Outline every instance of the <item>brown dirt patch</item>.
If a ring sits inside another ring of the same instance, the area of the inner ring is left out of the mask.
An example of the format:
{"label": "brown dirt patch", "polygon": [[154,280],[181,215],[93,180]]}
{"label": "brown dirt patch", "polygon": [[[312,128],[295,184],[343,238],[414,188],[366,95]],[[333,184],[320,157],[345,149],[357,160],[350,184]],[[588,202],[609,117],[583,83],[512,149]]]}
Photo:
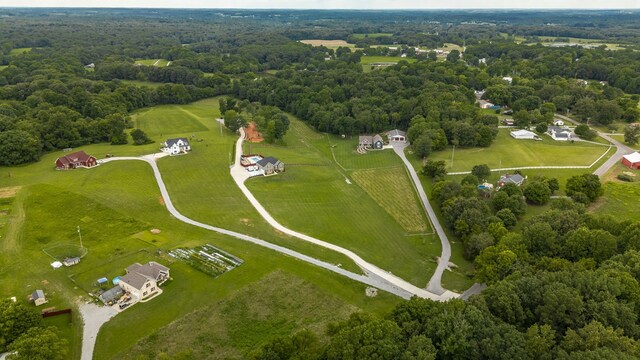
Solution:
{"label": "brown dirt patch", "polygon": [[254,143],[258,143],[263,141],[264,140],[261,133],[258,132],[256,124],[254,122],[250,122],[246,128],[245,126],[245,136],[247,141]]}
{"label": "brown dirt patch", "polygon": [[12,187],[8,187],[0,188],[0,198],[6,198],[15,196],[15,194],[23,187],[19,186],[14,186]]}
{"label": "brown dirt patch", "polygon": [[354,45],[346,42],[347,41],[341,40],[331,40],[315,39],[312,39],[308,40],[300,40],[301,43],[308,44],[314,46],[325,46],[329,47],[342,46],[347,47],[352,46]]}
{"label": "brown dirt patch", "polygon": [[165,206],[165,204],[164,200],[162,196],[159,196],[158,200],[160,205]]}

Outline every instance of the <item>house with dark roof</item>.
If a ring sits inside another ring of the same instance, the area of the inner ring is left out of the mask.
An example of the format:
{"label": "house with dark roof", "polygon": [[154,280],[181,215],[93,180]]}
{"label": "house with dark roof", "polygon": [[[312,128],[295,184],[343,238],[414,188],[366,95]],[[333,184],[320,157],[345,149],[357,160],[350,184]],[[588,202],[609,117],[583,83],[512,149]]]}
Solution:
{"label": "house with dark roof", "polygon": [[562,128],[558,126],[549,126],[547,132],[554,140],[559,141],[567,141],[571,139],[572,137],[572,133],[570,129],[566,128]]}
{"label": "house with dark roof", "polygon": [[162,144],[163,146],[160,150],[171,155],[185,154],[191,150],[191,148],[188,139],[184,138],[174,138],[172,139],[167,139],[167,141]]}
{"label": "house with dark roof", "polygon": [[364,149],[382,149],[384,145],[384,141],[382,137],[378,134],[371,136],[367,135],[363,135],[359,136],[359,140],[358,147]]}
{"label": "house with dark roof", "polygon": [[500,188],[507,184],[511,183],[520,186],[523,184],[526,178],[519,174],[505,174],[500,177],[500,178],[498,182],[498,187]]}
{"label": "house with dark roof", "polygon": [[166,267],[154,261],[150,261],[149,263],[143,265],[136,263],[126,268],[126,275],[120,277],[118,284],[122,289],[137,297],[139,299],[143,299],[157,292],[158,290],[158,285],[160,285],[169,278],[169,268]]}
{"label": "house with dark roof", "polygon": [[266,157],[256,162],[258,169],[262,171],[265,176],[271,175],[285,171],[285,164],[279,160],[273,157]]}
{"label": "house with dark roof", "polygon": [[82,167],[89,168],[97,165],[97,159],[93,156],[87,154],[83,151],[79,151],[74,153],[66,155],[57,159],[55,165],[56,163],[56,169],[61,170],[65,170],[78,168]]}
{"label": "house with dark roof", "polygon": [[386,134],[390,142],[406,142],[406,132],[396,129],[389,131]]}

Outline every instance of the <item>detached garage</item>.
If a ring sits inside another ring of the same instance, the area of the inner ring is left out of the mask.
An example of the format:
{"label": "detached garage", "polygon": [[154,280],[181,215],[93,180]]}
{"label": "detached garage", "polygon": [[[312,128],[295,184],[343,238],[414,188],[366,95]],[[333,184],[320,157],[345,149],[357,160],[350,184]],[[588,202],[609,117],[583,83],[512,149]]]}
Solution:
{"label": "detached garage", "polygon": [[639,152],[635,152],[627,155],[624,155],[622,159],[622,163],[626,166],[632,169],[640,169],[640,154]]}

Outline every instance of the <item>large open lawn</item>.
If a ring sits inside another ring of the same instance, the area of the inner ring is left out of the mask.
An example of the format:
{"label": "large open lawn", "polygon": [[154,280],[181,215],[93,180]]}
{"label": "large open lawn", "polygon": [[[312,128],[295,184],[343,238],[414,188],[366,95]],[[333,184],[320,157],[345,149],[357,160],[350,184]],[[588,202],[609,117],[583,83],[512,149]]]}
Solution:
{"label": "large open lawn", "polygon": [[[367,260],[419,286],[424,286],[435,266],[434,258],[440,254],[440,243],[428,226],[400,159],[392,150],[372,151],[364,155],[356,154],[356,139],[339,139],[316,132],[300,121],[292,117],[291,128],[284,140],[286,146],[259,144],[245,145],[245,152],[277,157],[287,164],[287,172],[271,177],[250,179],[246,185],[280,223],[290,228],[329,242],[351,249]],[[381,182],[390,186],[393,178],[399,179],[400,185],[383,188],[372,182],[371,177],[382,177]],[[416,219],[398,221],[399,213],[409,208],[416,215]],[[383,199],[385,190],[387,198],[412,202],[402,206]],[[368,169],[366,173],[352,170]],[[404,226],[411,228],[418,231],[408,231]]]}
{"label": "large open lawn", "polygon": [[324,46],[330,49],[337,49],[338,47],[342,47],[355,48],[355,44],[347,43],[346,41],[342,40],[332,40],[314,39],[310,39],[308,40],[300,40],[301,43],[308,44],[314,46]]}
{"label": "large open lawn", "polygon": [[[40,162],[18,167],[0,167],[0,193],[5,195],[0,202],[3,225],[0,229],[0,294],[15,296],[21,301],[36,288],[43,289],[49,300],[48,306],[59,308],[76,307],[77,301],[89,299],[85,290],[92,289],[97,278],[122,274],[124,266],[135,261],[155,260],[170,265],[173,278],[161,296],[147,303],[135,305],[106,324],[98,337],[95,356],[99,360],[121,357],[142,338],[194,311],[244,289],[248,297],[254,283],[275,271],[282,271],[295,279],[287,282],[316,288],[315,298],[335,298],[337,314],[345,314],[353,309],[384,311],[400,300],[383,292],[373,299],[365,296],[364,285],[272,251],[185,224],[173,218],[165,208],[150,167],[142,162],[113,162],[90,169],[55,171],[52,164],[62,152],[44,154]],[[155,144],[141,146],[97,144],[78,148],[101,158],[108,153],[118,156],[142,155],[158,151],[158,142],[167,137],[195,135],[192,155],[161,159],[159,164],[175,205],[184,214],[198,220],[257,236],[292,248],[317,258],[355,268],[344,256],[282,236],[267,225],[244,198],[229,176],[229,154],[236,136],[219,127],[217,99],[210,99],[187,105],[149,109],[149,118],[140,120],[138,125],[156,140]],[[215,279],[181,262],[172,263],[163,254],[176,247],[200,245],[210,243],[245,260],[241,266]],[[76,226],[81,226],[86,255],[78,266],[54,270],[48,265],[54,260],[42,250],[58,255],[76,249],[79,242]],[[216,347],[237,346],[243,351],[257,346],[268,339],[250,328],[239,328],[234,338],[211,343]],[[80,359],[81,320],[75,314],[71,325],[62,319],[51,322],[62,327],[62,335],[69,340],[69,359]],[[324,320],[312,316],[303,324],[290,320],[289,325],[280,327],[279,335],[306,328],[320,329]],[[282,302],[292,297],[284,292],[270,297],[273,301],[265,304],[265,312],[277,313]],[[237,313],[226,316],[232,324],[261,320],[256,313]],[[163,231],[157,239],[142,235],[154,227]],[[248,340],[242,345],[224,343],[242,336]],[[277,327],[283,319],[276,318],[264,325]],[[191,331],[192,339],[204,339],[206,335]],[[234,295],[234,301],[245,295]]]}
{"label": "large open lawn", "polygon": [[10,50],[9,55],[11,56],[15,56],[30,52],[33,49],[30,47],[26,47],[24,48],[15,48]]}
{"label": "large open lawn", "polygon": [[[640,218],[640,170],[630,169],[620,163],[618,163],[606,174],[602,178],[604,193],[588,210],[601,214],[611,215],[618,219],[622,219],[636,221]],[[631,183],[618,180],[616,176],[623,173],[632,175],[635,181]]]}
{"label": "large open lawn", "polygon": [[[508,129],[500,129],[497,137],[491,146],[484,148],[456,148],[454,153],[451,147],[445,150],[431,154],[429,158],[435,160],[445,160],[448,172],[470,171],[475,164],[486,164],[491,168],[501,168],[535,166],[589,166],[606,151],[608,147],[582,142],[566,142],[556,141],[545,135],[541,136],[542,141],[526,140],[516,140],[511,137]],[[613,153],[613,149],[609,152]]]}
{"label": "large open lawn", "polygon": [[414,58],[405,58],[397,56],[361,56],[361,64],[366,65],[370,65],[376,63],[397,63],[402,60],[406,61],[410,63],[418,61]]}
{"label": "large open lawn", "polygon": [[141,87],[146,86],[152,88],[156,88],[160,86],[164,85],[164,83],[147,81],[135,80],[119,80],[123,83],[127,84]]}
{"label": "large open lawn", "polygon": [[168,60],[164,59],[140,59],[135,61],[135,64],[137,64],[149,66],[154,66],[161,67],[168,66],[169,62]]}
{"label": "large open lawn", "polygon": [[389,37],[393,35],[392,33],[366,33],[368,34],[362,33],[355,33],[351,36],[356,39],[372,38]]}

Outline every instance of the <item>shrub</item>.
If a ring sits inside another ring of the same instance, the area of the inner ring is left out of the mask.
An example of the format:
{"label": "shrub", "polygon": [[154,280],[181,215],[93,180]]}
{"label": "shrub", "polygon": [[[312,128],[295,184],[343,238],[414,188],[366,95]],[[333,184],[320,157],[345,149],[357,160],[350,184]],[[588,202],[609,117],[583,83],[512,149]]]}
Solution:
{"label": "shrub", "polygon": [[617,177],[619,180],[627,182],[633,182],[634,180],[635,179],[631,176],[627,174],[618,174]]}

